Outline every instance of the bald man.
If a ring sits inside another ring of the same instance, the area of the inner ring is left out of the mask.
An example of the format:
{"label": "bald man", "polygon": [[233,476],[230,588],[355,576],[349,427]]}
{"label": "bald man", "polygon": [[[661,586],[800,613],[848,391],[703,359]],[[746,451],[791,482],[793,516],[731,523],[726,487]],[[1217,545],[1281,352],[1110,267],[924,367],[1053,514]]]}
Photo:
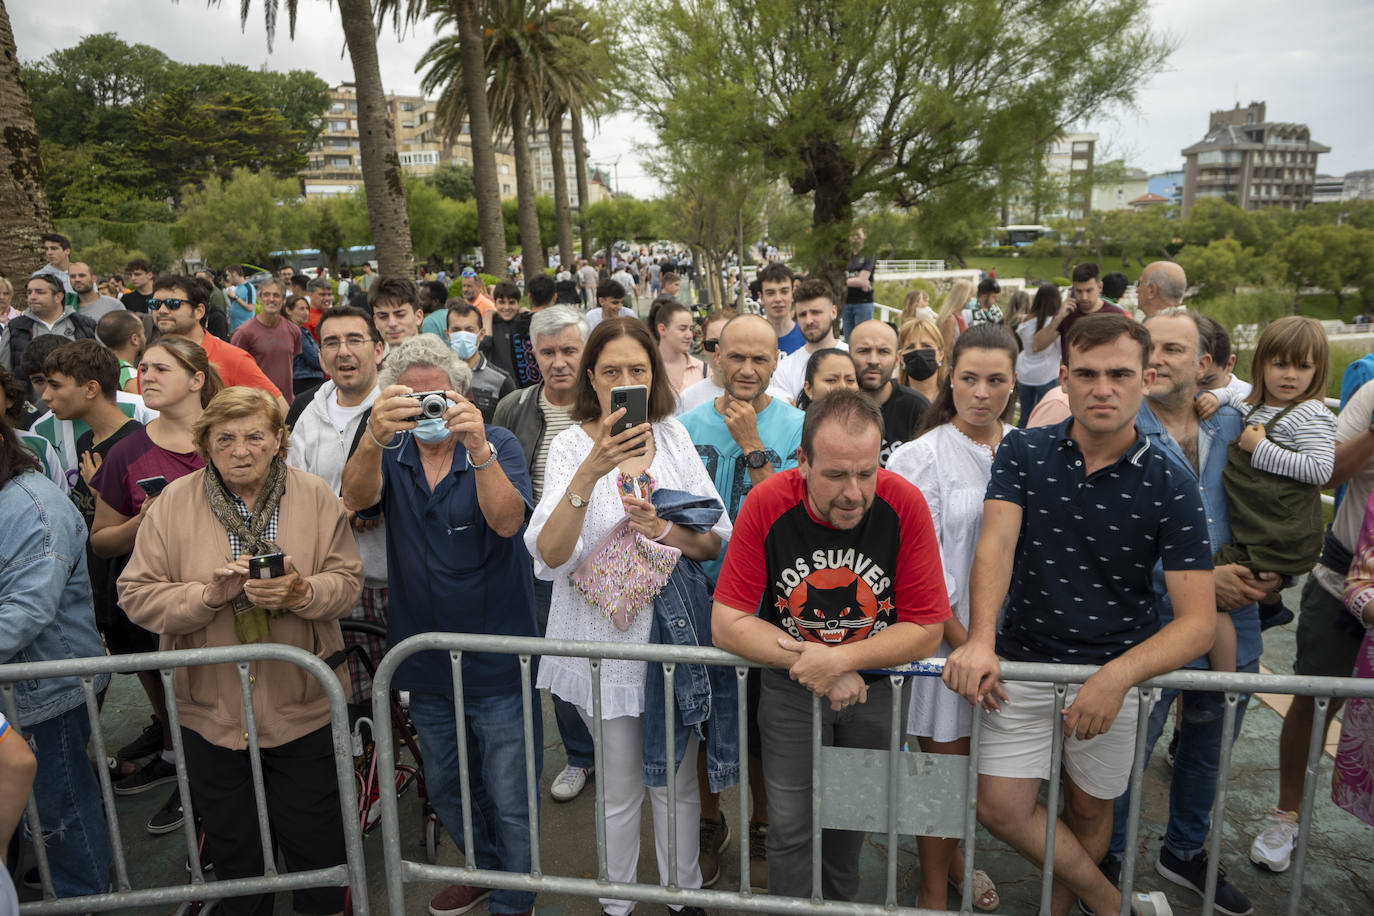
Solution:
{"label": "bald man", "polygon": [[97,287],[97,277],[86,262],[75,262],[70,265],[68,277],[72,290],[77,294],[78,312],[82,315],[96,321],[110,312],[124,310],[125,306],[119,300],[100,294]]}
{"label": "bald man", "polygon": [[[716,355],[724,394],[679,416],[733,521],[749,491],[779,471],[796,467],[804,413],[786,402],[767,393],[777,361],[778,340],[774,326],[760,315],[741,315],[728,320],[720,332]],[[767,868],[763,842],[768,818],[758,726],[759,673],[752,669],[747,684],[748,718],[748,758],[752,807],[749,843],[751,887],[767,888]],[[713,886],[721,872],[721,855],[730,836],[719,807],[719,796],[711,792],[704,766],[699,765],[698,780],[701,795],[700,856],[703,886]],[[720,570],[723,557],[701,565],[714,584]]]}
{"label": "bald man", "polygon": [[1137,299],[1138,307],[1147,321],[1163,310],[1181,305],[1186,289],[1186,277],[1182,267],[1171,261],[1156,261],[1146,266],[1141,273],[1137,286]]}
{"label": "bald man", "polygon": [[911,438],[930,402],[922,395],[894,380],[898,357],[898,339],[896,331],[884,322],[875,319],[860,323],[849,336],[850,354],[855,363],[860,389],[870,396],[881,409],[884,425],[879,464],[884,467],[893,450]]}

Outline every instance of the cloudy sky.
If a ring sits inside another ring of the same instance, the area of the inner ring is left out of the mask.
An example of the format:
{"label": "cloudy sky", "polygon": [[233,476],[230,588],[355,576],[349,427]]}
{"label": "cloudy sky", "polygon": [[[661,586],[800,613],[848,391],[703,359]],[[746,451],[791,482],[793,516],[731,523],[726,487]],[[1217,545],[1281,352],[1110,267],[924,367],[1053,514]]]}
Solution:
{"label": "cloudy sky", "polygon": [[[1179,47],[1168,64],[1141,92],[1137,111],[1115,112],[1086,127],[1100,133],[1106,152],[1151,173],[1181,166],[1180,150],[1203,137],[1208,111],[1263,99],[1269,119],[1308,123],[1313,138],[1333,149],[1318,161],[1319,172],[1335,174],[1374,167],[1374,124],[1367,98],[1374,79],[1374,2],[1354,0],[1154,0],[1151,11],[1153,24],[1175,36]],[[295,41],[286,38],[284,23],[273,52],[267,52],[261,0],[254,1],[246,28],[240,29],[237,1],[209,8],[199,0],[64,0],[59,5],[24,0],[7,4],[21,60],[31,61],[76,43],[83,34],[111,31],[127,42],[156,45],[177,60],[201,62],[232,61],[255,67],[311,69],[332,84],[352,79],[336,10],[321,0],[301,0]],[[645,175],[634,146],[652,139],[633,115],[614,115],[605,119],[589,141],[592,161],[616,174],[621,188],[643,197],[654,196],[654,182]],[[413,66],[434,36],[424,25],[400,40],[391,29],[379,33],[379,48],[385,89],[400,93],[417,93],[419,80]],[[1121,37],[1121,54],[1131,53],[1130,35]]]}

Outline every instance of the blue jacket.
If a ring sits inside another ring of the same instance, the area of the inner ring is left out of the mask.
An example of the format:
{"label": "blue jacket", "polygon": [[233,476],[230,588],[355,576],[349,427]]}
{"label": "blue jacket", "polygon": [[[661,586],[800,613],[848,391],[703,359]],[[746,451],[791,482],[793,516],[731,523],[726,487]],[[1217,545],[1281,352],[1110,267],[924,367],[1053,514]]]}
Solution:
{"label": "blue jacket", "polygon": [[[1227,445],[1239,437],[1244,428],[1243,416],[1234,408],[1222,407],[1208,419],[1199,421],[1198,442],[1198,459],[1200,474],[1200,491],[1207,514],[1209,539],[1214,553],[1231,540],[1228,503],[1222,480],[1222,472],[1227,462]],[[1258,659],[1262,650],[1257,605],[1251,604],[1230,612],[1237,634],[1237,662],[1241,667]],[[1181,462],[1188,463],[1181,448],[1150,410],[1143,398],[1136,422],[1139,432],[1153,444],[1177,456]],[[1161,627],[1173,619],[1172,607],[1166,587],[1162,565],[1156,564],[1153,576]],[[1207,656],[1203,655],[1184,667],[1208,669]]]}
{"label": "blue jacket", "polygon": [[[0,562],[0,663],[20,663],[105,656],[104,648],[96,628],[86,557],[87,528],[80,512],[55,484],[37,472],[25,472],[0,487]],[[47,721],[80,705],[85,698],[78,676],[17,681],[15,697],[21,728]],[[100,675],[93,686],[100,691],[108,681],[108,675]]]}
{"label": "blue jacket", "polygon": [[[673,686],[676,703],[674,771],[683,761],[691,728],[706,744],[709,785],[714,793],[739,782],[737,679],[733,668],[715,665],[678,664],[674,671]],[[688,646],[711,646],[711,586],[699,563],[682,556],[654,604],[649,642],[654,644]],[[646,667],[646,692],[643,719],[643,778],[645,786],[665,786],[667,777],[664,674],[662,665],[650,662]],[[656,490],[651,497],[660,518],[700,531],[710,530],[725,509],[717,499],[698,497],[678,490]]]}

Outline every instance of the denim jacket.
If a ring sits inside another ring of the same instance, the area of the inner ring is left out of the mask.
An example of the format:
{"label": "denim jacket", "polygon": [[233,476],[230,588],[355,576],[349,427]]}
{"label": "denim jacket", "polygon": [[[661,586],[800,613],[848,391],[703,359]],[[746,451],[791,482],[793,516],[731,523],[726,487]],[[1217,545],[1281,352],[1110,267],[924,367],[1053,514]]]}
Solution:
{"label": "denim jacket", "polygon": [[[0,680],[5,680],[3,663],[22,663],[77,658],[104,657],[105,651],[96,628],[86,557],[87,528],[79,510],[50,480],[37,472],[25,472],[0,487],[0,560]],[[15,697],[21,728],[44,722],[81,705],[84,695],[78,676],[16,681]],[[108,681],[108,675],[100,675],[93,686],[100,691]]]}
{"label": "denim jacket", "polygon": [[[713,793],[739,782],[737,680],[734,669],[717,665],[678,664],[674,672],[673,685],[676,702],[674,769],[682,763],[688,740],[688,728],[694,729],[706,744],[708,776]],[[681,556],[666,585],[655,600],[649,641],[654,644],[685,646],[710,646],[712,601],[709,581],[698,562]],[[643,719],[643,779],[646,786],[666,786],[667,776],[663,665],[650,662],[646,667],[646,692]],[[656,490],[651,497],[659,517],[698,531],[709,531],[725,509],[716,498],[702,498],[676,490]]]}
{"label": "denim jacket", "polygon": [[[1239,437],[1244,428],[1243,416],[1230,406],[1221,408],[1208,419],[1199,421],[1198,440],[1198,462],[1200,473],[1200,490],[1207,517],[1209,539],[1214,553],[1231,540],[1228,503],[1222,480],[1222,472],[1227,462],[1227,445]],[[1241,667],[1257,659],[1262,649],[1257,605],[1251,604],[1230,612],[1237,634],[1237,661]],[[1139,432],[1154,445],[1167,450],[1187,464],[1183,451],[1148,407],[1148,401],[1142,400],[1136,422]],[[1157,563],[1153,573],[1157,612],[1161,627],[1173,619],[1172,605],[1168,596],[1162,565]],[[1203,655],[1184,667],[1208,669],[1207,656]]]}

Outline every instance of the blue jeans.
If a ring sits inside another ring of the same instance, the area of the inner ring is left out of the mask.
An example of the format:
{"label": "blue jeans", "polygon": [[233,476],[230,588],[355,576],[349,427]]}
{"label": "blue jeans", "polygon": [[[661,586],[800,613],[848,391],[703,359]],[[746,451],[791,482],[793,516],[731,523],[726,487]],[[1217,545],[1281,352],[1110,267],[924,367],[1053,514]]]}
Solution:
{"label": "blue jeans", "polygon": [[[478,868],[528,874],[531,867],[529,805],[526,789],[522,701],[520,694],[467,698],[465,710],[474,839],[473,854]],[[412,693],[410,711],[419,738],[429,799],[458,847],[466,850],[463,835],[461,788],[454,704],[451,696],[433,693]],[[521,913],[534,908],[535,893],[500,889],[492,891],[488,906],[491,913]],[[542,719],[537,708],[533,717],[533,748],[536,782],[542,772]]]}
{"label": "blue jeans", "polygon": [[854,327],[863,322],[873,319],[874,307],[872,302],[864,303],[846,303],[843,308],[842,315],[842,337],[847,341]]}
{"label": "blue jeans", "polygon": [[1017,424],[1018,428],[1025,428],[1030,415],[1036,406],[1044,396],[1059,385],[1058,379],[1039,385],[1027,385],[1018,382],[1016,387],[1019,395],[1020,407],[1020,412]]}
{"label": "blue jeans", "polygon": [[[590,770],[594,767],[594,751],[593,740],[576,706],[550,693],[557,727],[566,752],[568,765]],[[537,620],[541,636],[546,632],[553,582],[536,578],[533,581]]]}
{"label": "blue jeans", "polygon": [[56,897],[63,898],[102,893],[109,890],[110,851],[98,784],[86,752],[90,726],[85,705],[81,704],[55,717],[26,727],[23,731],[32,744],[37,761],[37,775],[33,786]]}
{"label": "blue jeans", "polygon": [[[1220,759],[1225,697],[1219,692],[1183,691],[1179,741],[1170,786],[1170,812],[1163,845],[1184,862],[1193,859],[1204,849],[1209,834]],[[1180,690],[1165,690],[1151,712],[1147,731],[1146,762],[1163,731],[1169,710]],[[1124,859],[1126,823],[1130,794],[1129,790],[1115,801],[1113,834],[1108,853],[1115,858]],[[1239,697],[1233,740],[1239,736],[1249,696]],[[1257,659],[1237,670],[1253,673],[1259,671]]]}

